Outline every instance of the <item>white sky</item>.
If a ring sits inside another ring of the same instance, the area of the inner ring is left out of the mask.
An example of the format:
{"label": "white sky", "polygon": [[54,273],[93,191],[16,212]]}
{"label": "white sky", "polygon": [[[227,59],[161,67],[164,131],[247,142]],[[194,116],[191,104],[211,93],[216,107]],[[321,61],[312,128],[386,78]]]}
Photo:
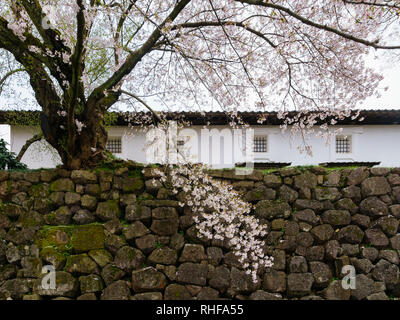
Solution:
{"label": "white sky", "polygon": [[[386,54],[379,54],[378,59],[374,59],[374,55],[372,53],[366,60],[367,65],[372,68],[383,74],[384,78],[381,82],[379,87],[382,88],[380,98],[371,97],[364,101],[353,107],[363,109],[400,109],[400,57],[395,58],[391,57]],[[30,104],[29,101],[32,101],[32,90],[29,88],[15,84],[13,87],[14,94],[22,98],[26,98],[26,106]],[[0,96],[0,110],[4,110],[6,106],[15,105],[3,95],[4,96]],[[388,87],[387,92],[382,89],[386,87]],[[20,105],[18,109],[28,109],[21,107]]]}
{"label": "white sky", "polygon": [[[374,59],[374,55],[372,53],[366,61],[367,66],[373,68],[383,74],[384,78],[381,82],[379,87],[382,88],[380,98],[369,98],[355,106],[353,108],[368,109],[400,109],[400,57],[389,57],[385,53],[384,55],[380,54],[378,59]],[[20,97],[25,97],[29,100],[32,99],[31,89],[16,84],[13,89],[16,95],[20,95]],[[0,125],[0,138],[3,138],[6,142],[10,143],[10,133],[8,125]],[[0,98],[0,110],[4,110],[4,105],[13,105],[4,96]],[[382,89],[386,87],[388,87],[387,92]]]}
{"label": "white sky", "polygon": [[379,59],[374,60],[372,54],[366,60],[367,65],[373,68],[379,72],[383,74],[384,78],[381,82],[379,86],[381,88],[389,87],[387,91],[381,90],[381,98],[375,98],[371,97],[360,103],[358,107],[362,109],[400,109],[400,58],[398,57],[396,58],[381,54],[379,55]]}

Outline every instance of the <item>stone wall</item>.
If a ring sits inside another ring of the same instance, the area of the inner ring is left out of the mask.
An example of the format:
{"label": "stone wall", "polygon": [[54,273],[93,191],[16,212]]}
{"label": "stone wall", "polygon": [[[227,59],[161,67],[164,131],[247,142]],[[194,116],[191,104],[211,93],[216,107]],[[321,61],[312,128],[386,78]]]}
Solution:
{"label": "stone wall", "polygon": [[[398,232],[400,213],[400,169],[381,168],[328,171],[319,167],[306,169],[290,168],[264,174],[258,170],[247,176],[236,176],[233,171],[212,171],[211,175],[218,179],[228,180],[249,202],[254,203],[254,214],[270,229],[264,243],[266,252],[274,257],[274,267],[260,271],[258,282],[254,284],[226,245],[220,242],[208,242],[198,238],[192,221],[190,208],[180,208],[177,199],[160,182],[153,169],[130,166],[113,170],[69,171],[60,169],[25,172],[0,172],[0,299],[174,299],[372,299],[395,299],[400,296],[399,265],[400,236]],[[356,271],[356,289],[344,290],[341,284],[342,268],[346,265],[353,265]],[[56,269],[56,288],[42,287],[42,266],[51,265]]]}

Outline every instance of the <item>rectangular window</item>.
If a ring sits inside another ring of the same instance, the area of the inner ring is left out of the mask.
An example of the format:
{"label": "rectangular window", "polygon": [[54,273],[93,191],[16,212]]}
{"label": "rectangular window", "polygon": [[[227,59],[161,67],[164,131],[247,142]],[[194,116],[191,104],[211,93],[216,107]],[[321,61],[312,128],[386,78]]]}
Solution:
{"label": "rectangular window", "polygon": [[255,136],[254,139],[254,152],[257,153],[266,153],[267,151],[267,137],[265,136]]}
{"label": "rectangular window", "polygon": [[107,141],[106,148],[107,151],[111,153],[116,154],[122,153],[122,141],[121,137],[109,137]]}
{"label": "rectangular window", "polygon": [[341,135],[343,136],[336,136],[336,153],[351,153],[351,136],[345,136]]}
{"label": "rectangular window", "polygon": [[184,146],[185,142],[185,140],[184,139],[181,139],[177,140],[177,146],[178,148]]}

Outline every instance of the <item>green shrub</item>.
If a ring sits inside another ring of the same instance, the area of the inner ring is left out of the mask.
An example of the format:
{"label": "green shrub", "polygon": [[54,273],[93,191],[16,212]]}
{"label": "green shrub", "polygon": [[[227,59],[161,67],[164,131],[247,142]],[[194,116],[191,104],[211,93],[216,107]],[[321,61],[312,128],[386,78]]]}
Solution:
{"label": "green shrub", "polygon": [[18,161],[14,152],[10,152],[7,148],[7,143],[2,139],[0,139],[0,168],[1,170],[20,169],[27,169],[26,165]]}

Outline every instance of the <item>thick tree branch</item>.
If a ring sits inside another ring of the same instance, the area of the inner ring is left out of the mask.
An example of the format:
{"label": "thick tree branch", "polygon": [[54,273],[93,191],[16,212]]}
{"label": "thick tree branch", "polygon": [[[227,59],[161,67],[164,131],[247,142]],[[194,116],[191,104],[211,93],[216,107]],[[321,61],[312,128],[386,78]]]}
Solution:
{"label": "thick tree branch", "polygon": [[123,12],[119,20],[114,38],[114,42],[115,46],[114,51],[115,60],[115,64],[118,65],[119,63],[119,57],[116,50],[118,45],[118,42],[120,38],[122,29],[125,22],[129,14],[133,7],[136,2],[136,0],[135,1],[131,1],[128,7]]}
{"label": "thick tree branch", "polygon": [[377,41],[373,42],[359,38],[352,35],[336,29],[327,25],[323,25],[306,18],[295,12],[286,7],[276,4],[270,2],[266,2],[261,0],[236,0],[234,1],[246,4],[262,6],[263,7],[272,8],[283,12],[305,24],[337,35],[348,40],[356,42],[376,49],[400,49],[400,45],[390,46],[386,46],[378,45]]}
{"label": "thick tree branch", "polygon": [[[21,63],[25,70],[29,75],[33,89],[38,89],[38,92],[43,93],[43,97],[37,97],[39,104],[43,107],[45,112],[48,111],[47,106],[55,101],[60,102],[59,98],[50,78],[43,66],[41,61],[37,59],[35,54],[30,52],[27,47],[33,38],[30,37],[23,43],[11,30],[7,28],[7,21],[0,17],[0,47],[5,49],[12,53],[16,60]],[[48,98],[52,97],[49,101],[45,101],[44,96]]]}
{"label": "thick tree branch", "polygon": [[21,149],[16,158],[19,161],[21,161],[22,158],[25,153],[32,144],[38,141],[42,140],[44,134],[40,133],[30,138],[32,139],[27,140]]}
{"label": "thick tree branch", "polygon": [[271,47],[276,48],[277,46],[261,32],[249,27],[242,22],[236,21],[228,21],[224,20],[224,21],[220,20],[222,21],[210,21],[192,22],[179,24],[172,26],[171,30],[178,30],[181,28],[198,28],[210,26],[234,26],[242,28],[256,35],[266,41]]}
{"label": "thick tree branch", "polygon": [[83,0],[76,0],[79,9],[77,13],[77,39],[73,54],[71,58],[72,64],[72,78],[69,92],[71,93],[69,98],[68,105],[68,119],[67,123],[68,133],[68,150],[73,149],[75,144],[75,109],[77,106],[77,99],[84,99],[84,90],[82,82],[80,81],[83,70],[83,65],[84,50],[84,43],[87,36],[88,32],[86,25],[85,14],[84,15],[85,7]]}
{"label": "thick tree branch", "polygon": [[47,46],[52,49],[52,51],[66,52],[71,53],[71,49],[64,45],[64,44],[59,36],[60,32],[53,28],[44,29],[42,25],[42,22],[45,15],[40,4],[38,0],[18,0],[22,4],[32,21]]}
{"label": "thick tree branch", "polygon": [[129,96],[135,99],[147,108],[155,117],[161,124],[163,121],[157,113],[143,100],[136,95],[132,93],[123,90],[119,90],[121,93]]}
{"label": "thick tree branch", "polygon": [[[28,32],[24,32],[25,41],[23,41],[16,36],[8,27],[8,21],[1,17],[0,18],[0,47],[4,48],[15,56],[16,52],[18,51],[20,55],[24,54],[34,59],[41,64],[44,64],[50,71],[52,76],[58,81],[59,85],[63,88],[65,87],[63,83],[64,79],[58,68],[60,59],[56,57],[49,57],[41,54],[47,52],[48,48],[38,39]],[[61,68],[68,68],[64,64]],[[37,49],[41,52],[36,52]]]}
{"label": "thick tree branch", "polygon": [[71,54],[71,49],[65,45],[60,36],[61,33],[53,26],[48,28],[43,27],[43,21],[45,14],[38,0],[18,0],[22,5],[42,38],[44,42],[43,46],[47,49],[41,51],[44,53],[50,51],[54,54],[59,53],[53,56],[46,65],[51,71],[52,76],[56,78],[60,86],[64,89],[66,88],[64,82],[67,78],[71,82],[71,68],[64,60],[61,56],[62,53],[69,55]]}
{"label": "thick tree branch", "polygon": [[[0,48],[3,48],[12,53],[15,59],[22,65],[29,76],[31,86],[34,92],[37,101],[47,118],[52,119],[51,123],[54,125],[58,124],[60,120],[56,112],[61,109],[61,100],[57,93],[53,83],[42,62],[37,56],[36,54],[28,50],[29,45],[36,42],[35,38],[28,33],[24,34],[27,40],[23,43],[7,26],[7,21],[0,17]],[[58,142],[57,139],[57,126],[52,126],[50,134],[46,135],[46,139],[52,146],[56,146]]]}
{"label": "thick tree branch", "polygon": [[1,78],[0,81],[0,96],[1,94],[2,93],[4,84],[7,80],[10,77],[16,73],[24,71],[27,71],[23,68],[19,68],[19,69],[12,70],[6,73],[6,75]]}
{"label": "thick tree branch", "polygon": [[147,53],[151,51],[153,47],[161,36],[162,34],[161,30],[167,23],[175,20],[180,13],[192,0],[182,0],[176,3],[174,8],[168,16],[152,33],[148,39],[141,47],[130,54],[123,65],[103,84],[94,90],[90,96],[88,100],[97,100],[101,99],[104,95],[104,91],[114,88],[123,78],[124,76],[128,75]]}
{"label": "thick tree branch", "polygon": [[355,1],[343,0],[343,3],[347,4],[356,5],[364,5],[380,7],[385,8],[400,9],[400,3],[395,4],[385,3],[378,3],[376,0],[372,1]]}
{"label": "thick tree branch", "polygon": [[235,53],[238,58],[247,77],[249,81],[253,87],[258,96],[259,96],[260,102],[264,104],[263,101],[262,96],[258,90],[256,85],[254,83],[248,69],[247,68],[242,59],[242,58],[236,49],[230,37],[225,29],[224,25],[221,25],[222,21],[219,17],[213,5],[212,0],[209,0],[210,5],[215,15],[215,16],[220,24],[225,35],[231,47]]}

